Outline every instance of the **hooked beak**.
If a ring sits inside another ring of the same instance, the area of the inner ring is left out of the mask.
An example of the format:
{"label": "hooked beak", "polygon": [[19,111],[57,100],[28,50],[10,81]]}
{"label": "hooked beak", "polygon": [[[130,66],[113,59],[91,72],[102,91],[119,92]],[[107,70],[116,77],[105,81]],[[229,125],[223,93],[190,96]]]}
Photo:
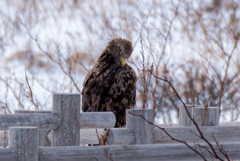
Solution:
{"label": "hooked beak", "polygon": [[127,62],[127,58],[122,58],[121,61],[121,65],[124,66],[125,66],[126,62]]}

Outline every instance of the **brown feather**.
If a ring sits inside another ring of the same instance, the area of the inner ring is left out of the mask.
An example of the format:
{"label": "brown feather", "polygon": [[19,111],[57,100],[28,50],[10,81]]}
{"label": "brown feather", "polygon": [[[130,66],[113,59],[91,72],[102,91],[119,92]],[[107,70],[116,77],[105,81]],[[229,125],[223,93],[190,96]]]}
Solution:
{"label": "brown feather", "polygon": [[109,42],[105,49],[104,49],[97,62],[92,69],[86,76],[83,84],[82,99],[82,111],[112,111],[115,113],[117,121],[115,127],[120,127],[125,125],[125,109],[129,108],[133,108],[136,102],[135,98],[136,94],[136,75],[133,69],[127,64],[124,66],[120,65],[121,58],[129,58],[132,52],[132,45],[130,41],[120,38],[116,38]]}

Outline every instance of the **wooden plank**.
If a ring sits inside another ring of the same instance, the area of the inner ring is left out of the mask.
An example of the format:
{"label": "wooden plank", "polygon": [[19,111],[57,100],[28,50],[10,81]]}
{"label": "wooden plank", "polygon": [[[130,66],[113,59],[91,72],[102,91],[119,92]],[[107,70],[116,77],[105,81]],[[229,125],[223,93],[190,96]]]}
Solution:
{"label": "wooden plank", "polygon": [[[153,122],[153,110],[151,109],[127,109],[126,112],[126,127],[127,129],[131,129],[134,133],[135,135],[135,139],[133,143],[134,144],[152,144],[153,142],[152,131],[153,133],[153,126],[149,124],[139,116],[134,116],[136,115],[140,115],[144,117],[147,120],[151,122]],[[132,115],[132,114],[136,114],[134,115]],[[129,113],[133,113],[131,114]]]}
{"label": "wooden plank", "polygon": [[[213,134],[218,141],[223,142],[240,142],[240,126],[211,126],[213,127],[205,126],[201,126],[200,129],[204,135],[207,140],[211,142],[214,142],[214,139],[212,135]],[[193,134],[198,134],[197,129],[194,127],[165,127],[165,130],[173,137],[177,139],[182,140],[188,142],[204,142],[200,138]],[[154,143],[172,143],[176,141],[173,141],[161,130],[157,128],[154,128],[153,133]]]}
{"label": "wooden plank", "polygon": [[60,93],[56,93],[54,94],[53,95],[53,114],[57,114],[60,118],[60,125],[58,128],[53,130],[51,146],[75,146],[80,145],[80,130],[79,132],[80,126],[79,122],[80,118],[80,94],[72,94]]}
{"label": "wooden plank", "polygon": [[80,123],[81,129],[87,129],[91,128],[95,129],[99,129],[103,128],[104,129],[113,128],[115,125],[116,120],[115,116],[113,112],[84,112],[80,114]]}
{"label": "wooden plank", "polygon": [[221,122],[220,121],[219,126],[240,126],[240,122],[238,121],[236,122]]}
{"label": "wooden plank", "polygon": [[[80,113],[80,125],[81,129],[102,129],[100,128],[104,129],[113,128],[115,125],[116,120],[115,116],[113,112],[82,112],[84,113]],[[22,110],[14,110],[15,114],[34,113],[52,113],[52,111],[36,111],[30,110],[32,111]]]}
{"label": "wooden plank", "polygon": [[218,126],[219,124],[219,108],[217,107],[194,107],[192,113],[193,111],[193,118],[198,125],[199,126]]}
{"label": "wooden plank", "polygon": [[107,137],[107,145],[129,145],[133,143],[135,139],[135,135],[133,131],[129,129],[123,128],[113,128],[109,130]]}
{"label": "wooden plank", "polygon": [[[186,105],[187,111],[189,112],[190,116],[192,116],[197,124],[200,126],[215,126],[219,125],[219,111],[218,107],[206,107],[199,105],[195,106],[191,105]],[[191,126],[193,125],[191,120],[188,116],[186,110],[184,106],[181,106],[179,109],[179,125],[182,126]]]}
{"label": "wooden plank", "polygon": [[8,130],[9,127],[16,126],[30,126],[37,127],[41,129],[56,129],[60,124],[60,119],[58,116],[58,115],[50,113],[38,114],[33,114],[29,113],[31,114],[0,114],[0,131]]}
{"label": "wooden plank", "polygon": [[[82,112],[84,113],[80,113],[80,127],[83,129],[90,129],[90,128],[94,129],[99,128],[97,129],[104,128],[102,129],[113,128],[115,125],[116,119],[114,113],[112,112]],[[19,114],[34,113],[50,113],[53,111],[29,111],[19,110],[15,110],[15,114]],[[1,114],[0,117],[2,116]]]}
{"label": "wooden plank", "polygon": [[[104,161],[114,160],[115,161],[145,161],[174,160],[202,160],[196,153],[189,149],[186,145],[180,144],[155,144],[151,145],[130,145],[126,146],[118,145],[105,146],[89,147],[73,147],[75,146],[67,147],[39,147],[39,161],[72,161],[84,160],[93,161],[99,160]],[[240,159],[240,143],[226,143],[222,146],[227,153],[228,151],[229,156],[233,158],[233,160]],[[207,160],[212,160],[205,150],[202,151]],[[189,145],[195,148],[196,145],[191,144]],[[215,149],[217,145],[213,145]],[[207,144],[200,144],[205,146]]]}
{"label": "wooden plank", "polygon": [[192,116],[192,110],[193,106],[191,105],[186,105],[186,109],[185,108],[184,106],[180,106],[179,109],[179,125],[182,126],[192,126],[192,122],[190,118],[188,116],[186,110],[187,108],[188,113],[189,111],[190,116]]}
{"label": "wooden plank", "polygon": [[[240,122],[238,121],[234,122],[219,122],[219,126],[240,126]],[[167,127],[179,127],[179,124],[156,124],[159,126],[164,128]]]}
{"label": "wooden plank", "polygon": [[16,151],[16,150],[8,148],[0,148],[0,161],[17,161],[18,159],[18,155]]}
{"label": "wooden plank", "polygon": [[[89,128],[95,129],[99,129],[103,128],[104,129],[113,128],[115,125],[116,120],[115,116],[113,112],[82,112],[84,113],[80,113],[80,125],[81,129],[91,129]],[[19,114],[34,113],[50,113],[53,111],[33,111],[19,110],[15,110],[15,114]]]}
{"label": "wooden plank", "polygon": [[38,145],[39,137],[38,139],[39,132],[37,127],[10,127],[9,130],[10,130],[9,134],[10,140],[10,145],[9,143],[10,149],[14,149],[17,152],[18,156],[18,161],[38,161]]}

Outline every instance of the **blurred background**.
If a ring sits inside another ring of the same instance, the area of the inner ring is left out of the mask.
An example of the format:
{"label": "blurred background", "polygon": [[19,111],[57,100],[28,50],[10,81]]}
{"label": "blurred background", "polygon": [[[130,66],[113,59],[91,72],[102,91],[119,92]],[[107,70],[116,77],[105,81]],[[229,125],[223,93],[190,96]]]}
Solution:
{"label": "blurred background", "polygon": [[[136,108],[149,108],[154,109],[155,121],[159,123],[177,123],[178,111],[181,104],[169,84],[155,77],[159,77],[170,81],[176,89],[186,104],[191,105],[206,105],[220,107],[220,121],[234,121],[239,120],[240,108],[240,49],[239,45],[240,31],[240,0],[234,0],[144,0],[62,0],[0,0],[0,113],[12,113],[16,110],[51,110],[52,93],[81,93],[83,80],[88,71],[93,67],[102,51],[110,40],[117,37],[127,38],[132,41],[134,48],[133,54],[128,62],[134,69],[138,75],[137,90],[137,101]],[[155,76],[145,70],[151,70]]]}

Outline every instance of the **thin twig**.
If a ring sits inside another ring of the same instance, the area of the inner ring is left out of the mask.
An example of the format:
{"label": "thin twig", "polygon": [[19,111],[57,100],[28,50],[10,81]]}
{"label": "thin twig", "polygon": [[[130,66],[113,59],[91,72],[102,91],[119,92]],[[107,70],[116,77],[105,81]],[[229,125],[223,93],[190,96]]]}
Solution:
{"label": "thin twig", "polygon": [[26,74],[26,71],[25,74],[25,78],[29,91],[30,95],[26,97],[30,98],[30,100],[33,104],[35,106],[35,110],[39,110],[38,105],[39,104],[36,104],[33,97],[33,93],[31,87],[29,83],[28,78]]}
{"label": "thin twig", "polygon": [[99,144],[100,145],[101,144],[99,134],[98,136],[98,132],[97,129],[95,129],[97,136]]}
{"label": "thin twig", "polygon": [[230,160],[227,153],[226,152],[223,148],[222,144],[221,146],[220,144],[216,139],[213,133],[212,132],[212,136],[214,140],[215,141],[217,146],[221,153],[225,156],[227,160]]}

